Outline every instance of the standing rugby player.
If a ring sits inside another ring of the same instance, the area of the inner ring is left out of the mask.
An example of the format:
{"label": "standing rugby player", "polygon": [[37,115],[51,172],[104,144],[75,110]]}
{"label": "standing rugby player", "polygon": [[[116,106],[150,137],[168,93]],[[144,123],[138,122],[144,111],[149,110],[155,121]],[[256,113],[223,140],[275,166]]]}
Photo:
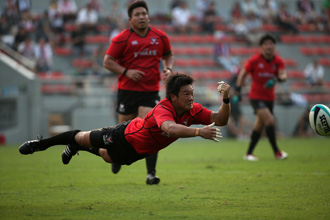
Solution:
{"label": "standing rugby player", "polygon": [[271,35],[267,34],[262,36],[259,42],[261,48],[261,52],[251,57],[247,62],[239,74],[236,85],[236,95],[235,99],[241,100],[241,88],[244,84],[247,74],[250,74],[252,79],[252,83],[249,95],[250,102],[256,115],[250,142],[249,147],[244,159],[250,161],[258,161],[258,158],[252,154],[261,136],[263,130],[265,129],[267,137],[274,152],[275,158],[282,160],[287,158],[288,154],[283,151],[279,150],[276,140],[275,121],[273,113],[273,109],[275,97],[275,86],[277,82],[284,82],[287,78],[287,72],[283,61],[275,52],[276,39]]}
{"label": "standing rugby player", "polygon": [[[151,109],[159,102],[160,98],[159,93],[161,76],[159,66],[162,58],[164,69],[163,73],[165,82],[172,71],[174,60],[169,40],[166,34],[162,31],[149,26],[150,19],[147,4],[143,1],[135,1],[128,6],[128,14],[130,27],[113,38],[104,58],[104,67],[114,73],[119,74],[118,87],[117,107],[118,119],[118,123],[131,120],[137,117],[144,118]],[[157,153],[146,157],[146,162],[148,174],[146,181],[147,184],[157,184],[161,181],[156,175],[156,169]],[[113,163],[112,167],[113,174],[119,172],[121,165]]]}

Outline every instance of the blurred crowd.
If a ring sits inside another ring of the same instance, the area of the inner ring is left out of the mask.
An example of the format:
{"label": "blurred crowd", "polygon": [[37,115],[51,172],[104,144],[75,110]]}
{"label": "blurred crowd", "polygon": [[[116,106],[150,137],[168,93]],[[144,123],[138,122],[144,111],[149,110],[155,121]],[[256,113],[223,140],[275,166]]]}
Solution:
{"label": "blurred crowd", "polygon": [[[48,7],[40,14],[34,13],[30,0],[4,0],[1,6],[0,29],[0,33],[1,41],[22,55],[36,61],[36,72],[46,72],[52,69],[53,61],[53,52],[56,48],[64,45],[68,43],[71,47],[73,56],[82,56],[88,54],[85,45],[86,43],[85,38],[87,34],[99,34],[98,24],[101,22],[110,26],[109,30],[114,30],[123,25],[125,18],[125,13],[119,10],[117,1],[113,3],[108,14],[101,14],[101,5],[99,0],[89,0],[83,7],[78,8],[75,0],[51,0]],[[71,30],[67,30],[67,27],[71,27]],[[69,37],[70,41],[66,41]]]}
{"label": "blurred crowd", "polygon": [[[90,0],[82,7],[77,6],[76,0],[50,0],[48,7],[40,14],[34,13],[32,9],[31,0],[4,0],[1,6],[0,29],[1,41],[22,55],[36,61],[36,72],[43,72],[51,70],[53,63],[53,52],[58,47],[69,44],[74,57],[88,56],[92,55],[94,61],[100,50],[88,51],[86,47],[86,35],[107,34],[110,42],[111,38],[127,27],[128,18],[124,7],[119,7],[119,2],[111,0],[111,7],[102,7],[100,0]],[[152,18],[152,22],[157,22],[157,18],[161,18],[158,22],[163,22],[172,27],[176,34],[187,34],[195,31],[206,34],[216,34],[218,24],[226,26],[226,31],[230,31],[250,44],[256,44],[263,31],[262,26],[268,24],[277,25],[289,34],[299,34],[298,25],[308,25],[316,30],[323,31],[328,31],[330,22],[330,0],[324,0],[320,11],[316,11],[313,0],[296,0],[295,12],[289,11],[285,3],[272,0],[251,0],[233,1],[228,22],[216,10],[218,2],[209,0],[197,0],[194,11],[187,0],[172,0],[169,4],[169,14]],[[236,71],[239,63],[235,58],[228,60],[228,51],[227,44],[217,49],[221,54],[217,56],[218,62],[232,72]],[[106,26],[105,33],[100,27],[100,23]],[[94,64],[99,64],[99,68],[103,67],[99,61]],[[133,0],[127,0],[125,4],[127,5]],[[222,36],[217,35],[220,43]],[[69,32],[67,27],[72,27]]]}
{"label": "blurred crowd", "polygon": [[274,0],[251,0],[233,1],[229,21],[223,21],[223,17],[217,13],[216,7],[217,1],[203,0],[196,0],[196,13],[187,7],[187,1],[179,0],[173,0],[171,4],[171,13],[172,23],[178,33],[186,33],[194,29],[194,25],[197,23],[205,33],[214,33],[217,24],[222,22],[226,24],[230,30],[234,31],[238,35],[247,38],[252,41],[258,37],[252,35],[257,35],[261,32],[262,25],[268,24],[277,25],[289,33],[298,34],[298,25],[308,25],[313,29],[322,31],[329,29],[329,14],[330,4],[329,0],[324,0],[321,11],[316,10],[313,0],[296,0],[296,7],[295,11],[289,11],[284,1],[279,2]]}

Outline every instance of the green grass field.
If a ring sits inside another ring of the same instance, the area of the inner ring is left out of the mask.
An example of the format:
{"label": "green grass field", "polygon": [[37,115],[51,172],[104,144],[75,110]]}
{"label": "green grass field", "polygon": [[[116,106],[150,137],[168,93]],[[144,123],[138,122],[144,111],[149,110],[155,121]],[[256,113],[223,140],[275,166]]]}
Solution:
{"label": "green grass field", "polygon": [[18,153],[18,146],[0,146],[0,219],[124,219],[130,220],[141,219],[236,219],[291,219],[330,219],[330,139],[318,137],[299,139],[282,139],[278,141],[282,149],[290,154],[286,161],[275,161],[267,140],[262,138],[254,153],[260,158],[260,162],[247,162],[242,159],[248,145],[248,141],[223,140],[219,143],[200,139],[180,140],[160,152],[157,169],[162,182],[154,187],[145,184],[146,169],[144,159],[130,166],[124,166],[118,175],[111,174],[111,166],[96,156],[83,152],[73,158],[70,164],[66,166],[62,165],[60,154],[65,147],[57,146],[46,151],[25,156]]}

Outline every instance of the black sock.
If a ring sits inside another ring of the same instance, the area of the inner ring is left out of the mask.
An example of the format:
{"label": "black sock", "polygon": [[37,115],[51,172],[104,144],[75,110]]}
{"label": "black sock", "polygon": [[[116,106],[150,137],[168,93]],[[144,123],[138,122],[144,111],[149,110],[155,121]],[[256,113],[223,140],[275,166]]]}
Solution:
{"label": "black sock", "polygon": [[71,130],[73,131],[68,131],[52,137],[41,140],[40,141],[40,147],[44,150],[52,146],[57,145],[68,145],[66,144],[74,145],[78,145],[78,144],[75,140],[75,135],[81,130]]}
{"label": "black sock", "polygon": [[279,150],[277,145],[276,140],[275,128],[273,125],[271,126],[266,127],[266,134],[273,149],[274,153],[275,153]]}
{"label": "black sock", "polygon": [[251,138],[249,147],[247,153],[248,154],[252,154],[255,147],[261,136],[261,132],[254,130],[253,131],[251,135]]}
{"label": "black sock", "polygon": [[148,174],[150,174],[155,175],[156,171],[156,165],[158,153],[154,153],[156,154],[152,154],[146,157],[146,162]]}

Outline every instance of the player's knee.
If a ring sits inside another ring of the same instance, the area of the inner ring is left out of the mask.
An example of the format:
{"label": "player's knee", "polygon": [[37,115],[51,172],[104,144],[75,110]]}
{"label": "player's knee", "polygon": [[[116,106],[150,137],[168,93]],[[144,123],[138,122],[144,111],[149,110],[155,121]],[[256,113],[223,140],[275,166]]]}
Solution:
{"label": "player's knee", "polygon": [[81,146],[89,146],[90,144],[90,138],[89,136],[90,132],[80,132],[76,134],[75,139],[77,143]]}
{"label": "player's knee", "polygon": [[75,140],[79,146],[80,145],[81,145],[83,133],[82,135],[83,132],[78,132],[75,136]]}
{"label": "player's knee", "polygon": [[275,120],[274,117],[267,117],[267,119],[265,121],[265,127],[272,126],[276,125],[275,124]]}

